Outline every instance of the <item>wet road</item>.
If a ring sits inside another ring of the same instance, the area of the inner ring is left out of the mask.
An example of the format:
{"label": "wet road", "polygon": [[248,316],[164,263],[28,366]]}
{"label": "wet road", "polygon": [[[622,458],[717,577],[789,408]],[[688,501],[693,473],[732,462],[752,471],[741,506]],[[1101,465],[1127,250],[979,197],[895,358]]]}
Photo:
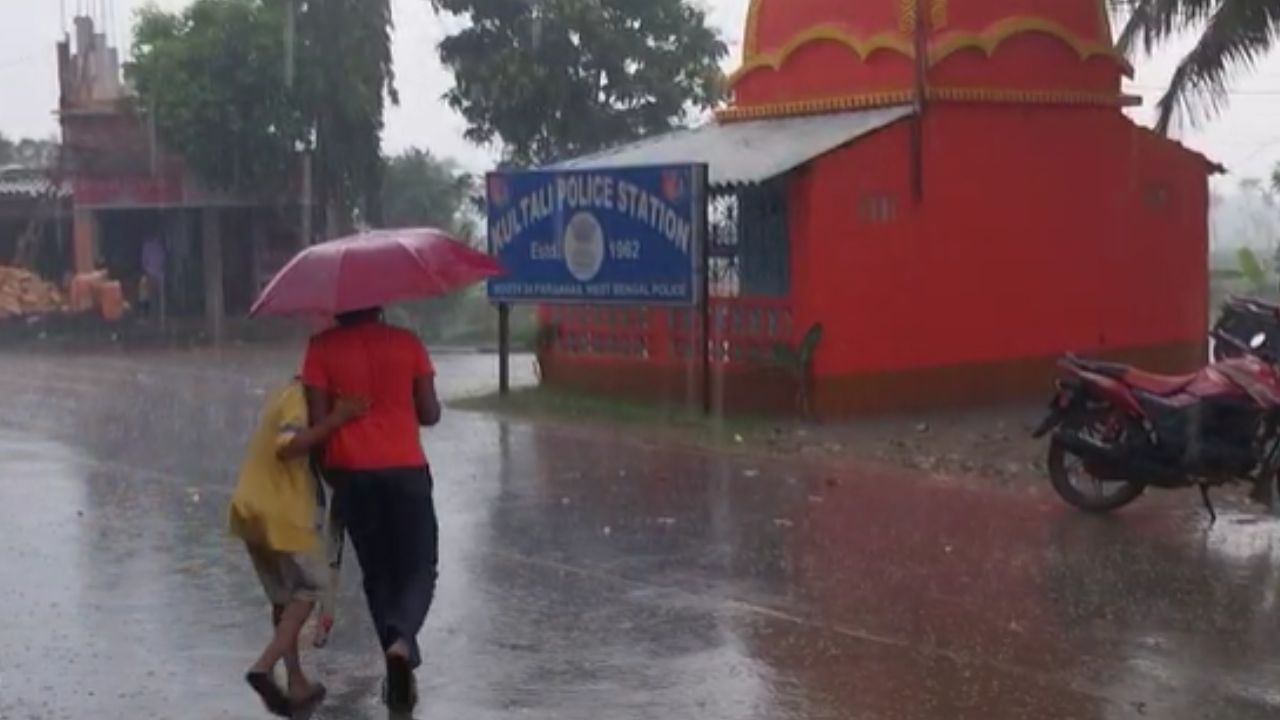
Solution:
{"label": "wet road", "polygon": [[[452,413],[425,441],[436,468],[443,551],[439,599],[424,633],[421,718],[704,719],[991,718],[1263,718],[1280,713],[1280,628],[1277,620],[1276,525],[1229,513],[1210,530],[1193,495],[1156,497],[1107,522],[1072,513],[1038,488],[1000,492],[894,473],[812,468],[654,447],[608,431],[507,423],[479,414]],[[294,349],[201,354],[0,357],[0,720],[75,718],[249,718],[265,716],[238,678],[265,641],[267,611],[243,551],[221,531],[223,514],[243,441],[268,387],[289,374]],[[354,560],[347,563],[337,629],[329,648],[306,653],[332,692],[320,718],[385,718],[375,699],[381,664],[364,614]],[[482,390],[492,382],[493,358],[459,355],[436,358],[445,398]]]}

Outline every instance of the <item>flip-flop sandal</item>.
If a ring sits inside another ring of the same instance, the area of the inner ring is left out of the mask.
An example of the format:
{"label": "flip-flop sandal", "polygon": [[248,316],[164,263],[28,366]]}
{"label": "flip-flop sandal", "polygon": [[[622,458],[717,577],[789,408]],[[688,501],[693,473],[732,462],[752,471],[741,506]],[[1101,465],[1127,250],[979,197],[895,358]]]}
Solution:
{"label": "flip-flop sandal", "polygon": [[250,672],[245,675],[245,680],[259,696],[267,709],[270,713],[279,717],[292,718],[292,707],[285,693],[268,673],[260,672]]}
{"label": "flip-flop sandal", "polygon": [[327,695],[327,688],[322,684],[317,682],[312,684],[312,690],[302,699],[290,701],[291,711],[291,718],[308,713],[320,705],[325,699]]}
{"label": "flip-flop sandal", "polygon": [[387,655],[386,660],[387,675],[386,690],[386,705],[392,712],[407,712],[412,711],[416,702],[416,696],[413,672],[408,658],[397,655]]}

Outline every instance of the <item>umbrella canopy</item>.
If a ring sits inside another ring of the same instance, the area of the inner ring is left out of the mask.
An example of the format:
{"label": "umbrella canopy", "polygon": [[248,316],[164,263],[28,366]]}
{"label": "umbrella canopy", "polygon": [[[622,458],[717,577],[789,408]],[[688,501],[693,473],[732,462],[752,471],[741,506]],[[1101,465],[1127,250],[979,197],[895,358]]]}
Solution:
{"label": "umbrella canopy", "polygon": [[389,304],[398,301],[444,295],[497,274],[502,270],[494,257],[475,250],[442,231],[428,228],[369,231],[313,246],[300,252],[270,282],[252,308],[250,315],[274,314],[330,315]]}

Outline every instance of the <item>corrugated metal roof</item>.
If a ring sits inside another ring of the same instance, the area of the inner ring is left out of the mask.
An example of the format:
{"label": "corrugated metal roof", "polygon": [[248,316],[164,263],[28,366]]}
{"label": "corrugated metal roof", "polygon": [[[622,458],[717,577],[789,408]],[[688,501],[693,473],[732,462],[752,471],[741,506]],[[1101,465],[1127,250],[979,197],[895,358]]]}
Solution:
{"label": "corrugated metal roof", "polygon": [[758,183],[780,175],[858,138],[913,114],[913,108],[908,105],[885,108],[801,117],[708,124],[697,128],[676,131],[554,165],[547,169],[566,170],[586,170],[617,166],[689,163],[706,163],[709,167],[709,181],[712,186],[727,186]]}
{"label": "corrugated metal roof", "polygon": [[[35,199],[45,194],[51,188],[51,182],[46,171],[14,166],[7,166],[0,169],[0,197]],[[61,197],[67,197],[71,195],[70,188],[64,184],[57,194]]]}

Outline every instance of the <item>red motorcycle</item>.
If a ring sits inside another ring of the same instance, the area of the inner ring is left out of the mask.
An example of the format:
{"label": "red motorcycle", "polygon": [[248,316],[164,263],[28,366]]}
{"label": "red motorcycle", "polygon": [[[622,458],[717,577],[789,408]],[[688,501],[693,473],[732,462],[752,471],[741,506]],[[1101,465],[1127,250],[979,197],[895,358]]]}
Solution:
{"label": "red motorcycle", "polygon": [[1048,454],[1048,468],[1053,487],[1064,500],[1083,511],[1107,513],[1133,502],[1149,488],[1177,489],[1198,486],[1210,515],[1216,519],[1208,489],[1243,480],[1254,484],[1253,499],[1274,505],[1280,456],[1280,376],[1273,359],[1264,350],[1266,335],[1258,334],[1247,345],[1223,335],[1215,339],[1237,345],[1241,355],[1209,365],[1195,374],[1180,376],[1155,375],[1129,366],[1066,356],[1059,364],[1068,376],[1060,381],[1048,415],[1034,433],[1038,439],[1052,433]]}

